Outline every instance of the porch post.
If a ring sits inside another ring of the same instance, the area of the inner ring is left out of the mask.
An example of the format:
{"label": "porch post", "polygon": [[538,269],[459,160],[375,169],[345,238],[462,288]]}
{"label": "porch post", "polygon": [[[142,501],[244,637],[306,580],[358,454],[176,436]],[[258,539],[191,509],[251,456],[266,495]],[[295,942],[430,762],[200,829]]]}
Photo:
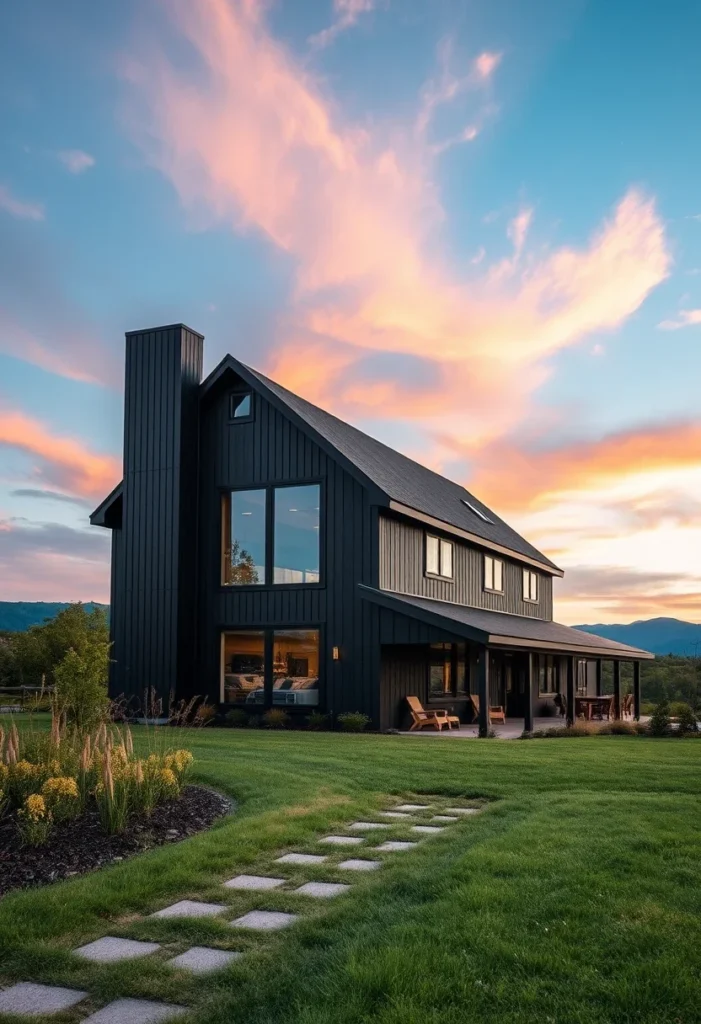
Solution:
{"label": "porch post", "polygon": [[479,696],[479,737],[486,738],[488,734],[490,725],[489,710],[489,702],[490,698],[489,689],[489,649],[485,647],[480,649],[479,662],[478,688]]}
{"label": "porch post", "polygon": [[614,719],[619,720],[621,716],[621,698],[620,675],[620,662],[616,659],[613,663],[613,705]]}
{"label": "porch post", "polygon": [[574,725],[576,719],[575,708],[575,657],[570,655],[566,657],[567,668],[566,669],[566,690],[567,712],[566,723],[568,727]]}
{"label": "porch post", "polygon": [[640,689],[640,661],[636,660],[633,664],[633,714],[634,720],[639,721],[640,717],[640,698],[641,694]]}
{"label": "porch post", "polygon": [[526,676],[525,685],[525,709],[524,728],[526,732],[532,732],[534,725],[533,669],[533,655],[530,651],[527,656]]}
{"label": "porch post", "polygon": [[599,697],[602,695],[602,661],[599,657],[596,661],[596,696]]}

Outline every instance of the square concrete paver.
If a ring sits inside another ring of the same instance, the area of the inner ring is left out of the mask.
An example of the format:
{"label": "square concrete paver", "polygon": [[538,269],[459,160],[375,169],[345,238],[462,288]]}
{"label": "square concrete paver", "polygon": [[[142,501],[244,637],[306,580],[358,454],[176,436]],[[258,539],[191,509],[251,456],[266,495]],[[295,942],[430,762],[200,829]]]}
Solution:
{"label": "square concrete paver", "polygon": [[430,809],[430,805],[423,805],[407,803],[400,805],[395,808],[396,811],[405,812],[421,811]]}
{"label": "square concrete paver", "polygon": [[331,898],[340,895],[350,889],[351,885],[340,883],[314,882],[309,882],[294,891],[296,894],[307,895],[319,898]]}
{"label": "square concrete paver", "polygon": [[283,912],[254,910],[231,922],[231,926],[253,930],[268,931],[280,930],[293,924],[297,920],[298,915]]}
{"label": "square concrete paver", "polygon": [[76,949],[72,951],[77,955],[95,962],[115,962],[127,959],[133,959],[154,953],[160,948],[160,944],[152,942],[147,942],[106,936]]}
{"label": "square concrete paver", "polygon": [[416,825],[411,827],[411,831],[420,833],[425,834],[435,834],[443,831],[444,827],[440,826],[422,825]]}
{"label": "square concrete paver", "polygon": [[155,1024],[185,1014],[189,1008],[172,1004],[161,1003],[138,999],[125,998],[114,1001],[84,1019],[82,1024]]}
{"label": "square concrete paver", "polygon": [[475,814],[479,813],[479,808],[455,808],[451,807],[446,809],[447,813],[453,815],[462,815],[466,816]]}
{"label": "square concrete paver", "polygon": [[450,823],[458,821],[460,819],[456,816],[440,814],[433,816],[430,820],[433,822],[439,822]]}
{"label": "square concrete paver", "polygon": [[207,947],[194,946],[167,962],[172,966],[185,969],[195,974],[203,974],[219,970],[242,956],[240,952],[215,949]]}
{"label": "square concrete paver", "polygon": [[340,863],[338,867],[342,869],[354,871],[371,871],[379,868],[383,865],[381,861],[377,861],[362,859],[349,859]]}
{"label": "square concrete paver", "polygon": [[346,846],[359,845],[365,841],[363,837],[340,836],[334,835],[330,835],[320,839],[318,842],[333,845]]}
{"label": "square concrete paver", "polygon": [[276,859],[276,863],[282,863],[304,865],[311,865],[320,864],[327,860],[326,855],[315,855],[296,853],[288,853]]}
{"label": "square concrete paver", "polygon": [[390,811],[386,811],[384,812],[380,812],[381,816],[394,819],[409,819],[413,816],[408,812]]}
{"label": "square concrete paver", "polygon": [[227,909],[227,905],[223,904],[209,903],[187,900],[182,900],[172,905],[162,909],[149,916],[159,918],[198,918],[218,915]]}
{"label": "square concrete paver", "polygon": [[404,841],[388,841],[375,848],[379,851],[384,852],[397,852],[406,851],[417,846],[418,844],[414,842]]}
{"label": "square concrete paver", "polygon": [[359,821],[357,821],[347,826],[350,830],[359,831],[367,831],[377,829],[387,829],[393,827],[387,823],[382,823]]}
{"label": "square concrete paver", "polygon": [[29,1016],[51,1014],[66,1010],[87,997],[87,992],[62,987],[52,986],[28,982],[20,982],[0,992],[0,1012]]}
{"label": "square concrete paver", "polygon": [[242,874],[224,882],[224,886],[228,888],[243,890],[267,891],[278,887],[284,883],[287,879],[264,876]]}

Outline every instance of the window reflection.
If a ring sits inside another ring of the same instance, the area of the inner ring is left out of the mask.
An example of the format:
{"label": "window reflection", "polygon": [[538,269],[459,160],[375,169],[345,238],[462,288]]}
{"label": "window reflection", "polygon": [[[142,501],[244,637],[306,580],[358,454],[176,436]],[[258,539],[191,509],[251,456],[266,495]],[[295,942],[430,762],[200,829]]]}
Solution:
{"label": "window reflection", "polygon": [[319,702],[319,630],[276,630],[273,635],[273,706],[316,706]]}
{"label": "window reflection", "polygon": [[222,702],[249,706],[263,704],[264,700],[265,650],[263,631],[234,631],[223,633]]}
{"label": "window reflection", "polygon": [[319,565],[320,485],[314,485],[276,487],[274,498],[274,561],[273,580],[274,584],[297,583],[319,583]]}
{"label": "window reflection", "polygon": [[430,648],[429,665],[429,696],[434,698],[452,694],[452,660],[451,656],[452,648],[450,644],[432,644]]}
{"label": "window reflection", "polygon": [[262,489],[232,492],[223,498],[223,564],[222,581],[224,585],[265,584],[265,538],[266,516],[266,491]]}

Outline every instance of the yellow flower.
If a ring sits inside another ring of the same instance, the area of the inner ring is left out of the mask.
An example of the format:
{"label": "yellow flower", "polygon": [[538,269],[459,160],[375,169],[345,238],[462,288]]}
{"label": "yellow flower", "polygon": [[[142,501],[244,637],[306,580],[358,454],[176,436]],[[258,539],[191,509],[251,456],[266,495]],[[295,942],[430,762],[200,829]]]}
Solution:
{"label": "yellow flower", "polygon": [[18,780],[29,780],[33,778],[38,774],[40,770],[39,766],[36,766],[25,760],[20,760],[14,764],[12,771],[13,777]]}
{"label": "yellow flower", "polygon": [[42,793],[47,797],[51,799],[74,798],[78,799],[79,793],[76,781],[71,777],[51,777],[45,782],[42,788]]}
{"label": "yellow flower", "polygon": [[175,773],[170,768],[163,768],[160,772],[160,780],[165,789],[172,790],[177,790],[178,784]]}
{"label": "yellow flower", "polygon": [[51,776],[60,776],[61,768],[60,761],[54,759],[49,762],[48,768],[50,772]]}
{"label": "yellow flower", "polygon": [[31,794],[26,799],[24,803],[23,813],[29,819],[33,821],[38,821],[46,817],[47,813],[44,797],[39,794]]}
{"label": "yellow flower", "polygon": [[0,761],[0,786],[5,782],[9,773],[9,769],[4,763]]}
{"label": "yellow flower", "polygon": [[182,749],[174,752],[166,756],[165,763],[167,767],[179,774],[183,774],[193,761],[193,756],[188,750]]}

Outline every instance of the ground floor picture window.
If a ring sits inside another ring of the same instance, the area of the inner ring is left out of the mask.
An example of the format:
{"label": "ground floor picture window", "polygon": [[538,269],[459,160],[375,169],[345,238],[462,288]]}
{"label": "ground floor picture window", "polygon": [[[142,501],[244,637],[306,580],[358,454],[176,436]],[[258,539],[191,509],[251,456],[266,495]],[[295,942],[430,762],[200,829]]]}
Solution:
{"label": "ground floor picture window", "polygon": [[234,631],[224,633],[222,637],[222,669],[221,700],[226,703],[250,706],[264,704],[265,664],[265,635],[263,631]]}
{"label": "ground floor picture window", "polygon": [[273,694],[272,701],[274,706],[296,706],[311,707],[319,704],[319,630],[276,630],[273,634]]}
{"label": "ground floor picture window", "polygon": [[444,696],[452,696],[453,690],[452,657],[452,644],[431,644],[429,658],[429,698],[440,698]]}

